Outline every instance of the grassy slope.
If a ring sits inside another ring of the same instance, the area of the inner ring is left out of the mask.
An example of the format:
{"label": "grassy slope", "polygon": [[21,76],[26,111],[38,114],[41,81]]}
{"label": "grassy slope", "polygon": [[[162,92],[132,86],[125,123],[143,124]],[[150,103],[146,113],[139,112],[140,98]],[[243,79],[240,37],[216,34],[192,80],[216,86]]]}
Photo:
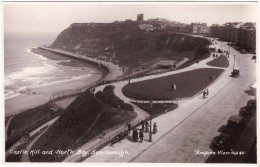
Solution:
{"label": "grassy slope", "polygon": [[207,63],[207,65],[213,66],[216,67],[220,67],[227,68],[229,66],[229,62],[226,56],[222,55],[220,55],[220,56],[213,60]]}
{"label": "grassy slope", "polygon": [[[123,93],[128,97],[133,97],[137,99],[152,100],[150,99],[159,100],[171,100],[177,98],[184,98],[192,96],[198,93],[202,90],[206,88],[211,82],[209,80],[209,76],[215,76],[213,82],[223,71],[222,69],[204,68],[202,69],[198,69],[173,75],[139,82],[129,84],[123,87]],[[171,91],[170,89],[172,83],[176,83],[177,91]]]}
{"label": "grassy slope", "polygon": [[[32,109],[29,109],[16,115],[15,115],[10,124],[9,127],[7,134],[9,137],[6,143],[6,148],[8,148],[18,140],[20,139],[22,135],[24,135],[27,130],[34,125],[44,119],[52,115],[53,114],[53,110],[52,110],[45,104],[40,106],[39,106]],[[14,132],[10,137],[11,130],[14,130]]]}
{"label": "grassy slope", "polygon": [[[78,147],[82,144],[90,140],[96,136],[104,130],[111,127],[116,126],[130,120],[136,116],[136,112],[122,109],[118,109],[110,106],[103,101],[92,94],[88,90],[77,98],[68,108],[58,121],[54,123],[46,133],[40,137],[38,141],[34,145],[32,149],[51,150],[66,150],[72,147],[74,149]],[[38,161],[49,162],[54,161],[54,155],[35,155],[30,157],[31,160],[38,162]],[[93,123],[100,113],[101,115],[98,120],[91,130],[86,134],[86,132]],[[78,142],[75,144],[76,140]]]}

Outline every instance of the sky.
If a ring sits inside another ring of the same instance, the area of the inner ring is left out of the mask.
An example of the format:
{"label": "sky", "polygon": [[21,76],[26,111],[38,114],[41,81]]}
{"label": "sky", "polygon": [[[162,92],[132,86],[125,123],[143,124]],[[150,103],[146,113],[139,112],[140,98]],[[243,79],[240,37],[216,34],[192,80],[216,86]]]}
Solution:
{"label": "sky", "polygon": [[246,3],[238,2],[216,2],[212,3],[206,2],[187,3],[173,2],[156,3],[150,2],[98,2],[89,2],[85,3],[79,2],[75,3],[69,2],[14,2],[5,2],[3,5],[4,13],[3,11],[4,19],[4,32],[19,33],[59,33],[73,23],[102,22],[112,22],[116,20],[121,21],[128,19],[136,20],[137,14],[142,13],[144,14],[144,19],[159,18],[164,18],[172,21],[176,21],[184,23],[199,22],[205,22],[209,25],[215,23],[222,24],[228,22],[256,22],[257,18],[257,2]]}

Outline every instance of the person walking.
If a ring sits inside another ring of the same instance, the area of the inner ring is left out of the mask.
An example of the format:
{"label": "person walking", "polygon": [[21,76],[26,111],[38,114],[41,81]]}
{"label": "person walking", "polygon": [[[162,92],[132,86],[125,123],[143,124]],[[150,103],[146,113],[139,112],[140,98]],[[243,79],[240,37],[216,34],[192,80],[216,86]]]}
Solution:
{"label": "person walking", "polygon": [[171,86],[171,91],[173,91],[174,85],[173,83]]}
{"label": "person walking", "polygon": [[128,135],[130,133],[131,129],[131,125],[128,121],[127,124],[124,126],[128,128]]}
{"label": "person walking", "polygon": [[205,99],[206,93],[204,89],[203,94],[203,99]]}
{"label": "person walking", "polygon": [[139,133],[140,142],[142,143],[143,141],[144,133],[143,135],[143,130],[140,130]]}
{"label": "person walking", "polygon": [[208,97],[209,93],[208,88],[206,91],[206,94]]}
{"label": "person walking", "polygon": [[133,132],[133,141],[136,142],[137,142],[138,138],[138,133],[136,129],[134,129]]}
{"label": "person walking", "polygon": [[149,124],[147,120],[145,123],[145,131],[148,132],[149,132]]}
{"label": "person walking", "polygon": [[156,134],[157,132],[157,126],[156,122],[154,122],[153,127],[153,134]]}
{"label": "person walking", "polygon": [[142,130],[144,130],[144,124],[145,124],[143,119],[141,122]]}

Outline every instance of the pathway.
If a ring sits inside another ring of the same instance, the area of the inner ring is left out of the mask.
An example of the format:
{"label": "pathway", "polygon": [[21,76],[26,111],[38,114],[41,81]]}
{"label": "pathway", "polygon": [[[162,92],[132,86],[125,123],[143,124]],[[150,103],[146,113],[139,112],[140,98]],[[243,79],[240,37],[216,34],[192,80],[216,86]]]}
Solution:
{"label": "pathway", "polygon": [[[30,134],[30,136],[32,136],[41,131],[41,129],[45,127],[45,126],[49,126],[53,124],[59,117],[60,116],[56,117],[46,123],[42,125],[36,129],[32,131],[28,134]],[[5,152],[5,156],[6,158],[10,155],[10,151],[13,150],[17,150],[18,147],[22,144],[24,143],[20,141],[20,140],[18,141],[14,144]]]}
{"label": "pathway", "polygon": [[11,116],[8,120],[5,126],[5,140],[7,140],[7,138],[8,134],[7,136],[9,126],[11,121],[12,120],[14,116]]}

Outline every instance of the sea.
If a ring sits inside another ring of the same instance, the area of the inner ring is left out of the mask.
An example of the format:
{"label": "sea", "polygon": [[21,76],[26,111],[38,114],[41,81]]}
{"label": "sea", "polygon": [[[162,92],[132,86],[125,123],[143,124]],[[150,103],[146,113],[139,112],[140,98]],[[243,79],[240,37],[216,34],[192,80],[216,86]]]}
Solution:
{"label": "sea", "polygon": [[[42,94],[46,95],[44,100],[37,100],[43,102],[49,98],[50,94],[61,91],[65,89],[80,87],[99,79],[101,75],[98,70],[88,67],[64,66],[58,63],[71,60],[67,59],[59,60],[52,60],[37,54],[32,53],[31,49],[39,46],[51,44],[55,39],[57,34],[16,34],[4,33],[4,85],[5,111],[6,115],[11,115],[20,111],[19,105],[15,109],[7,106],[15,105],[15,103],[19,102],[19,97],[24,98],[23,94],[29,95],[33,92],[33,95],[38,94],[36,93],[32,91],[41,88],[45,88],[39,90],[48,90],[48,93],[44,92],[38,92],[39,96],[35,96],[35,98],[42,98]],[[26,108],[25,104],[20,107]],[[28,101],[28,106],[32,104]],[[57,89],[52,89],[55,87]],[[26,103],[26,101],[21,102]]]}

